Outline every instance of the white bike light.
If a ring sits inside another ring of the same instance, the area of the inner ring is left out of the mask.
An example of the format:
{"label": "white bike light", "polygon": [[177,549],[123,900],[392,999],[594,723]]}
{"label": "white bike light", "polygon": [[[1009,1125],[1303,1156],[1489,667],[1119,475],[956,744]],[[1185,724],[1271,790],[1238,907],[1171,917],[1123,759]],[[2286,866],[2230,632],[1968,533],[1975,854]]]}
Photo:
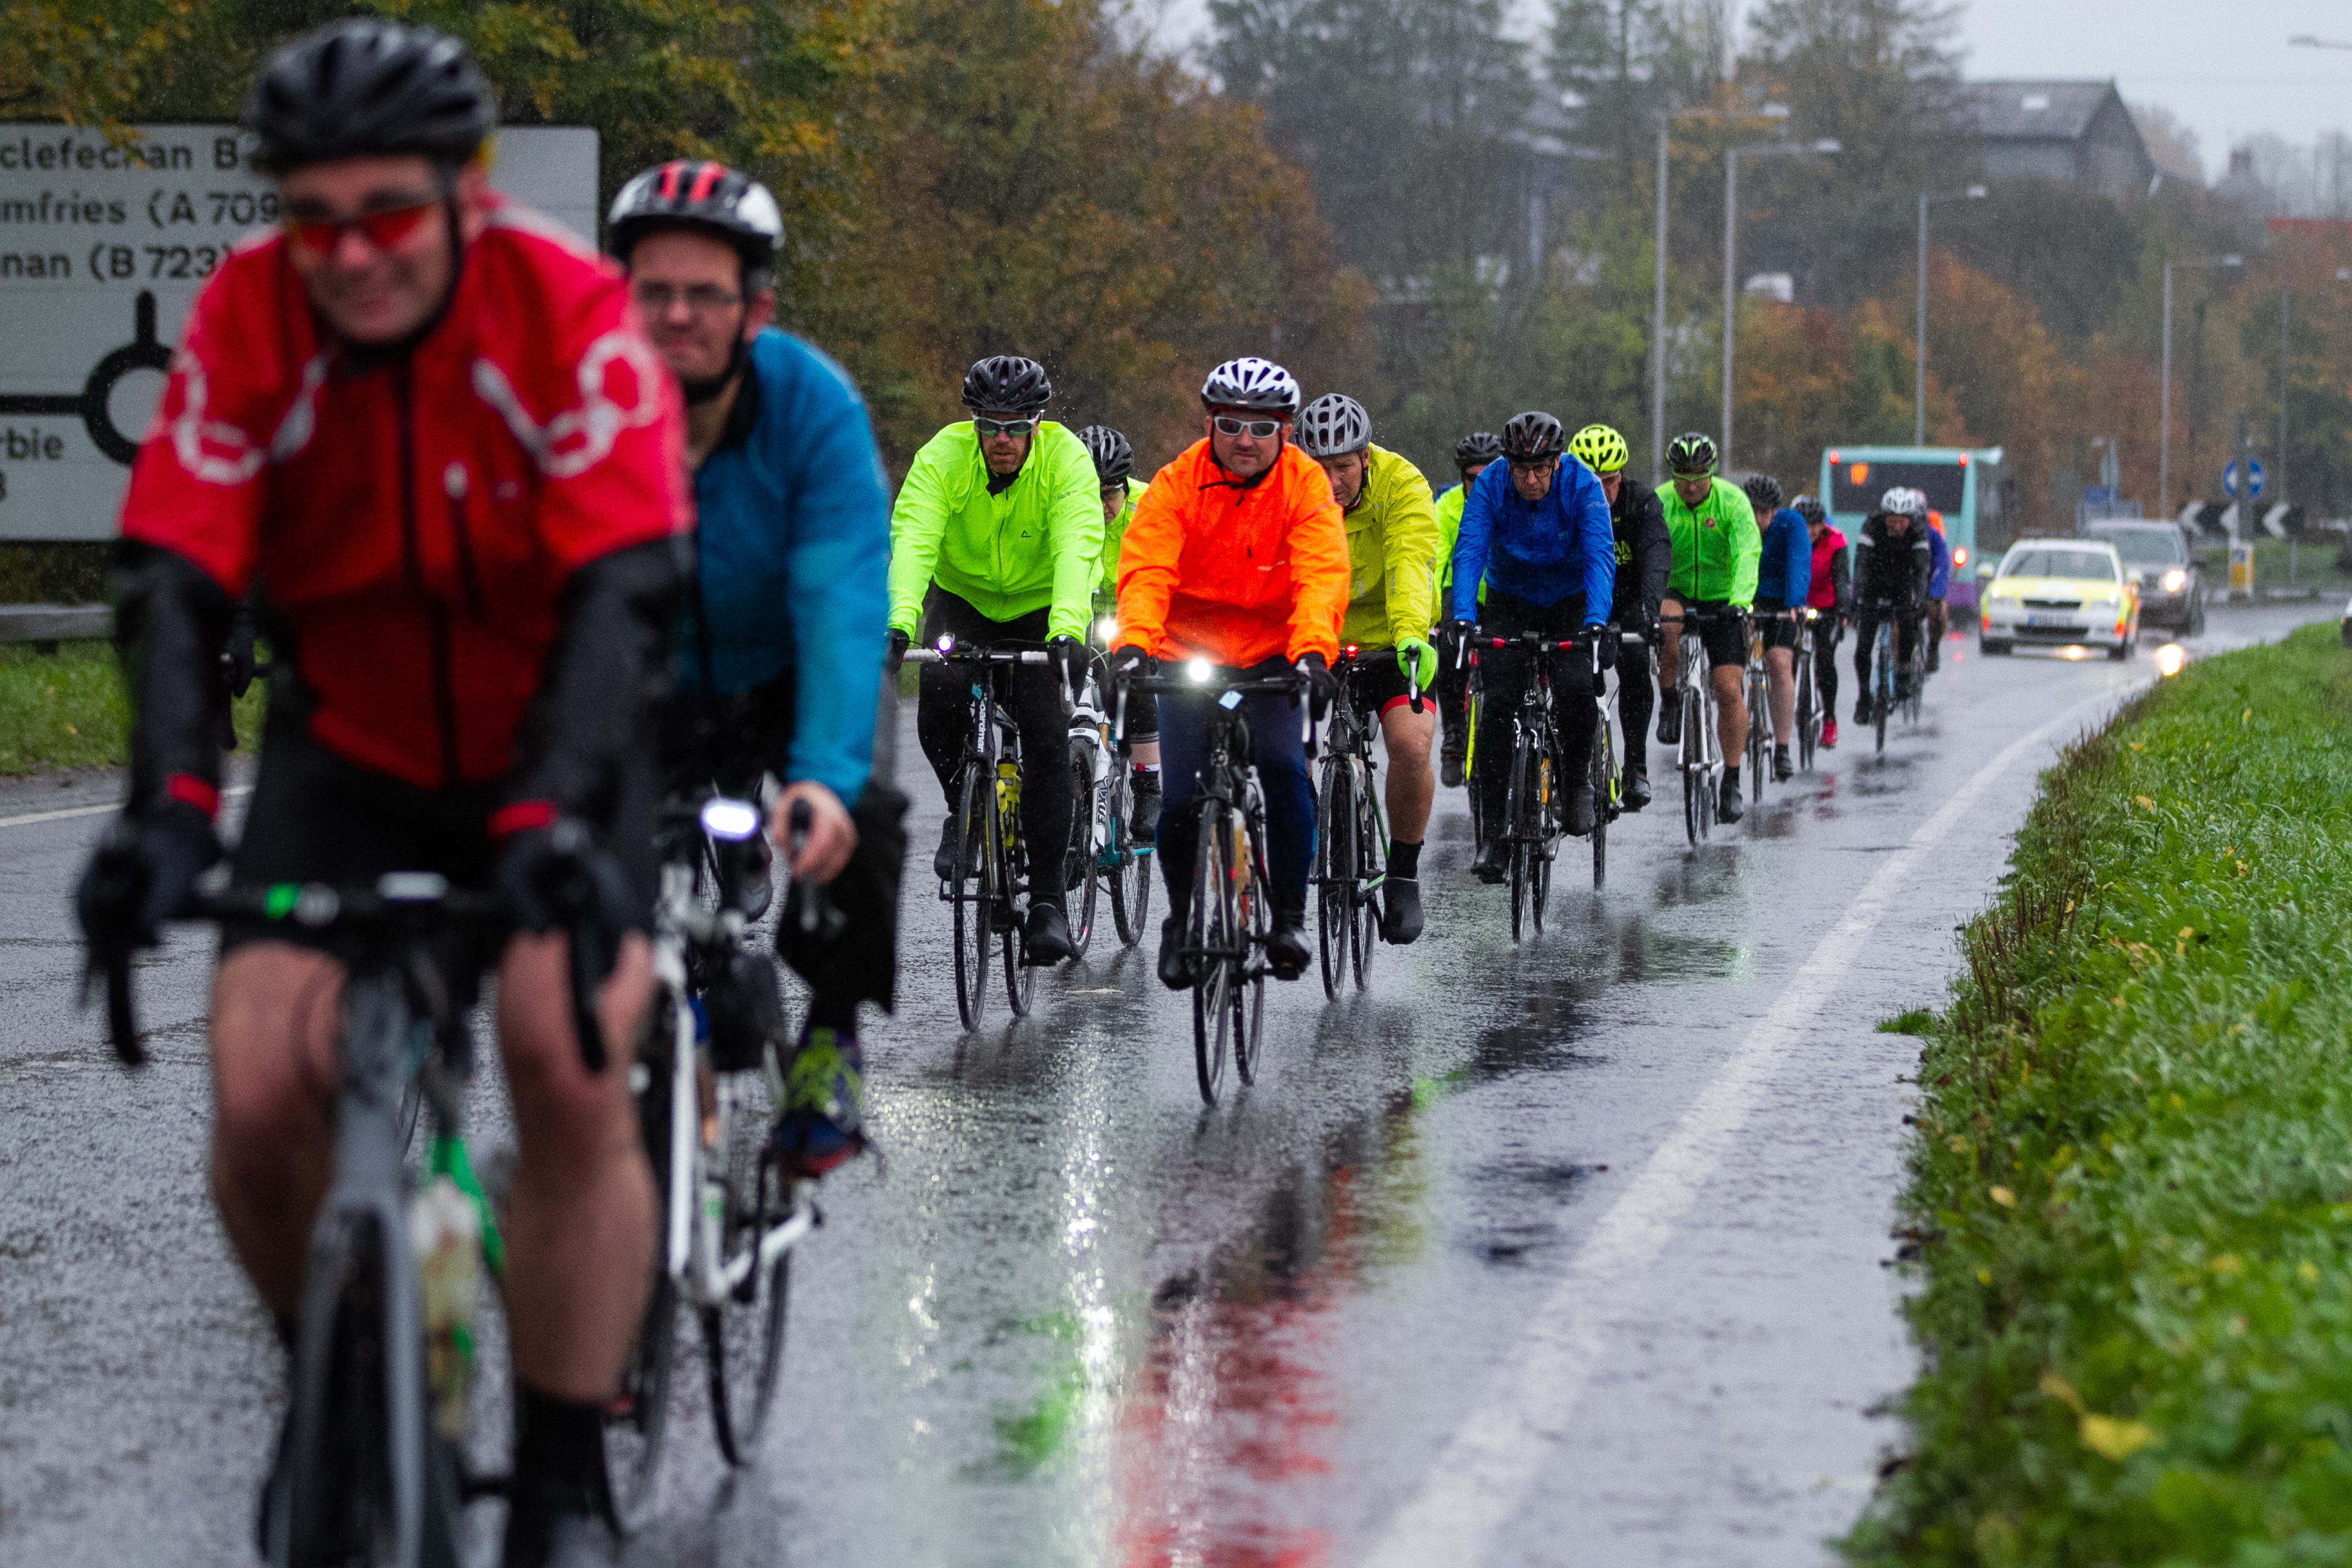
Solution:
{"label": "white bike light", "polygon": [[1196,657],[1187,664],[1186,672],[1189,679],[1196,683],[1205,684],[1212,676],[1212,666],[1205,658]]}
{"label": "white bike light", "polygon": [[936,645],[937,651],[944,655],[951,651],[954,645],[954,640],[952,635],[942,635],[937,641]]}
{"label": "white bike light", "polygon": [[714,797],[702,806],[699,816],[702,828],[711,838],[732,843],[747,842],[758,833],[761,822],[759,809],[750,803],[726,797]]}
{"label": "white bike light", "polygon": [[1097,634],[1107,647],[1117,635],[1118,624],[1115,616],[1107,616],[1098,619],[1096,626]]}

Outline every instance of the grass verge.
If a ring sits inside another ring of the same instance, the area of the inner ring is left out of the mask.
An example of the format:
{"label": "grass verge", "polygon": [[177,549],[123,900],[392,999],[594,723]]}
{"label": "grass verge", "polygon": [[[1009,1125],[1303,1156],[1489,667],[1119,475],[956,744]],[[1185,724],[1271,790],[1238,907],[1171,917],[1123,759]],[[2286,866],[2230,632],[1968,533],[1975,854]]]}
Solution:
{"label": "grass verge", "polygon": [[[130,711],[114,654],[110,643],[97,639],[63,642],[55,655],[37,654],[29,645],[0,645],[0,775],[72,767],[122,764],[126,762]],[[240,748],[250,748],[259,731],[264,684],[257,681],[236,709]]]}
{"label": "grass verge", "polygon": [[2000,898],[1963,933],[1966,971],[1925,1044],[1905,1250],[1921,1286],[1908,1310],[1928,1364],[1903,1404],[1913,1444],[1843,1547],[1857,1563],[2271,1565],[2352,1560],[2352,657],[2331,625],[2305,628],[2284,645],[2199,662],[2062,758],[2023,826]]}

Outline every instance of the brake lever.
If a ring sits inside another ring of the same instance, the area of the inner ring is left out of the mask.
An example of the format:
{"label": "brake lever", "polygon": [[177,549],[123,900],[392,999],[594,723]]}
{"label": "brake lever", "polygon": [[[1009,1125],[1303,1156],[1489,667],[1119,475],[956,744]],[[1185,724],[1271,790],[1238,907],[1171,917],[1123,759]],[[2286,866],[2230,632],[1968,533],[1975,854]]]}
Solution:
{"label": "brake lever", "polygon": [[[797,920],[801,932],[823,943],[836,940],[846,924],[846,916],[832,903],[823,885],[794,875],[788,898],[798,908]],[[794,800],[787,816],[787,864],[799,859],[813,825],[813,814],[809,802],[804,798]]]}

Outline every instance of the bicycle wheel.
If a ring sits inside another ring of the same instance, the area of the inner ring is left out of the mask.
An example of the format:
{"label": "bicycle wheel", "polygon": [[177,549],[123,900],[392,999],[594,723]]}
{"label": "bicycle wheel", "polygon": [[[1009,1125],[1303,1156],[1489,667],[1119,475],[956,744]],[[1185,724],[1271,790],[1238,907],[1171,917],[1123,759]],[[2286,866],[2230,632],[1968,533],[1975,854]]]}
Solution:
{"label": "bicycle wheel", "polygon": [[1008,1005],[1015,1018],[1027,1016],[1031,1007],[1034,970],[1027,964],[1017,894],[1026,879],[1033,902],[1038,890],[1027,862],[1027,845],[1021,830],[1018,808],[1004,811],[1001,795],[991,794],[992,831],[988,841],[992,851],[988,880],[991,892],[990,907],[1002,935],[1001,954]]}
{"label": "bicycle wheel", "polygon": [[[768,1418],[780,1373],[788,1328],[789,1251],[763,1269],[754,1264],[741,1283],[720,1302],[702,1309],[701,1319],[712,1419],[719,1447],[729,1464],[740,1468],[751,1463]],[[774,1117],[766,1074],[734,1074],[719,1089],[733,1099],[727,1116],[729,1148],[706,1152],[728,1164],[719,1251],[730,1258],[757,1248],[761,1237],[790,1216],[792,1192],[769,1152],[768,1135]]]}
{"label": "bicycle wheel", "polygon": [[1352,862],[1350,939],[1358,990],[1367,990],[1375,950],[1380,941],[1381,903],[1373,889],[1385,872],[1381,833],[1370,779],[1361,779],[1357,788]]}
{"label": "bicycle wheel", "polygon": [[1795,660],[1792,672],[1796,686],[1796,724],[1801,768],[1809,771],[1813,767],[1819,729],[1812,679],[1811,650],[1801,650]]}
{"label": "bicycle wheel", "polygon": [[1269,900],[1255,822],[1264,820],[1255,815],[1244,818],[1234,864],[1238,872],[1234,930],[1237,948],[1230,1007],[1235,1068],[1244,1085],[1255,1083],[1262,1045],[1264,1006],[1268,968],[1264,953],[1272,925]]}
{"label": "bicycle wheel", "polygon": [[1086,761],[1074,749],[1073,768],[1074,803],[1072,830],[1064,865],[1064,879],[1072,903],[1067,911],[1073,946],[1072,963],[1083,959],[1088,948],[1097,916],[1098,884],[1104,876],[1094,850],[1096,825],[1103,820],[1108,805],[1109,784],[1095,784]]}
{"label": "bicycle wheel", "polygon": [[[677,1286],[666,1268],[667,1246],[657,1243],[651,1290],[622,1371],[621,1387],[604,1409],[603,1436],[614,1527],[624,1535],[634,1533],[648,1520],[667,1436],[679,1304]],[[646,1087],[637,1096],[636,1111],[642,1142],[655,1176],[657,1229],[667,1223],[671,1185],[669,1108],[672,1098],[672,1058],[676,1037],[673,994],[665,987],[650,1021],[641,1058],[646,1071]]]}
{"label": "bicycle wheel", "polygon": [[[960,1017],[966,1030],[978,1029],[983,1017],[991,948],[995,936],[984,865],[979,877],[964,874],[950,886],[953,906],[955,980]],[[972,846],[987,844],[993,816],[994,785],[982,763],[967,763],[958,795],[958,829],[955,838],[959,869],[968,874],[972,870]]]}
{"label": "bicycle wheel", "polygon": [[1143,939],[1152,881],[1150,855],[1138,850],[1129,841],[1132,815],[1132,788],[1129,767],[1114,757],[1108,843],[1104,850],[1114,923],[1122,944],[1131,949]]}
{"label": "bicycle wheel", "polygon": [[1612,738],[1605,711],[1595,731],[1590,771],[1593,806],[1591,842],[1593,887],[1598,890],[1605,885],[1608,824],[1615,810],[1617,785]]}
{"label": "bicycle wheel", "polygon": [[1507,835],[1510,850],[1511,931],[1514,942],[1523,939],[1531,889],[1534,850],[1528,826],[1531,816],[1543,805],[1530,798],[1540,781],[1536,775],[1531,747],[1522,731],[1515,743],[1510,786],[1507,794],[1506,816],[1496,830]]}
{"label": "bicycle wheel", "polygon": [[1239,939],[1233,884],[1226,873],[1234,828],[1229,806],[1213,803],[1202,812],[1202,831],[1199,840],[1192,923],[1196,967],[1192,995],[1196,1073],[1204,1104],[1215,1105],[1221,1092],[1230,1047],[1231,1005],[1238,966],[1231,954]]}
{"label": "bicycle wheel", "polygon": [[1748,718],[1746,754],[1752,800],[1760,803],[1768,757],[1769,711],[1769,679],[1759,672],[1751,671],[1748,676],[1745,696]]}
{"label": "bicycle wheel", "polygon": [[1705,787],[1705,771],[1699,761],[1700,750],[1693,726],[1698,721],[1695,705],[1678,693],[1676,700],[1683,702],[1685,729],[1678,751],[1678,763],[1683,780],[1686,834],[1689,846],[1696,849],[1702,837],[1701,799]]}
{"label": "bicycle wheel", "polygon": [[1565,771],[1559,768],[1551,745],[1538,747],[1537,766],[1539,781],[1538,795],[1540,807],[1535,828],[1537,837],[1531,870],[1531,909],[1534,929],[1541,934],[1552,869],[1562,834],[1558,798],[1564,787]]}
{"label": "bicycle wheel", "polygon": [[1354,822],[1353,770],[1343,758],[1334,754],[1325,759],[1319,803],[1316,882],[1320,974],[1328,1000],[1335,1000],[1346,984],[1352,932],[1352,905],[1355,863],[1352,837]]}

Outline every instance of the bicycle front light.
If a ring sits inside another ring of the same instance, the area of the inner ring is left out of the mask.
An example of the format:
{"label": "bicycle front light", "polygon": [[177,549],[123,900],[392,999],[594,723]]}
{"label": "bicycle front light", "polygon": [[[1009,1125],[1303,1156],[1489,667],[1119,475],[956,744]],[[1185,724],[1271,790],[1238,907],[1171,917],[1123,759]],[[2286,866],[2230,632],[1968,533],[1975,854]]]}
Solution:
{"label": "bicycle front light", "polygon": [[943,655],[951,651],[954,646],[954,639],[952,635],[942,635],[937,641],[936,645],[937,651]]}
{"label": "bicycle front light", "polygon": [[1118,622],[1115,616],[1107,616],[1098,619],[1096,625],[1096,630],[1100,639],[1107,645],[1115,637],[1118,630]]}
{"label": "bicycle front light", "polygon": [[761,821],[759,809],[750,803],[725,797],[714,797],[702,806],[699,816],[703,830],[712,838],[729,843],[740,843],[751,839],[759,831]]}
{"label": "bicycle front light", "polygon": [[1195,657],[1187,663],[1186,671],[1188,679],[1196,683],[1205,684],[1210,679],[1213,671],[1211,664],[1205,658]]}

